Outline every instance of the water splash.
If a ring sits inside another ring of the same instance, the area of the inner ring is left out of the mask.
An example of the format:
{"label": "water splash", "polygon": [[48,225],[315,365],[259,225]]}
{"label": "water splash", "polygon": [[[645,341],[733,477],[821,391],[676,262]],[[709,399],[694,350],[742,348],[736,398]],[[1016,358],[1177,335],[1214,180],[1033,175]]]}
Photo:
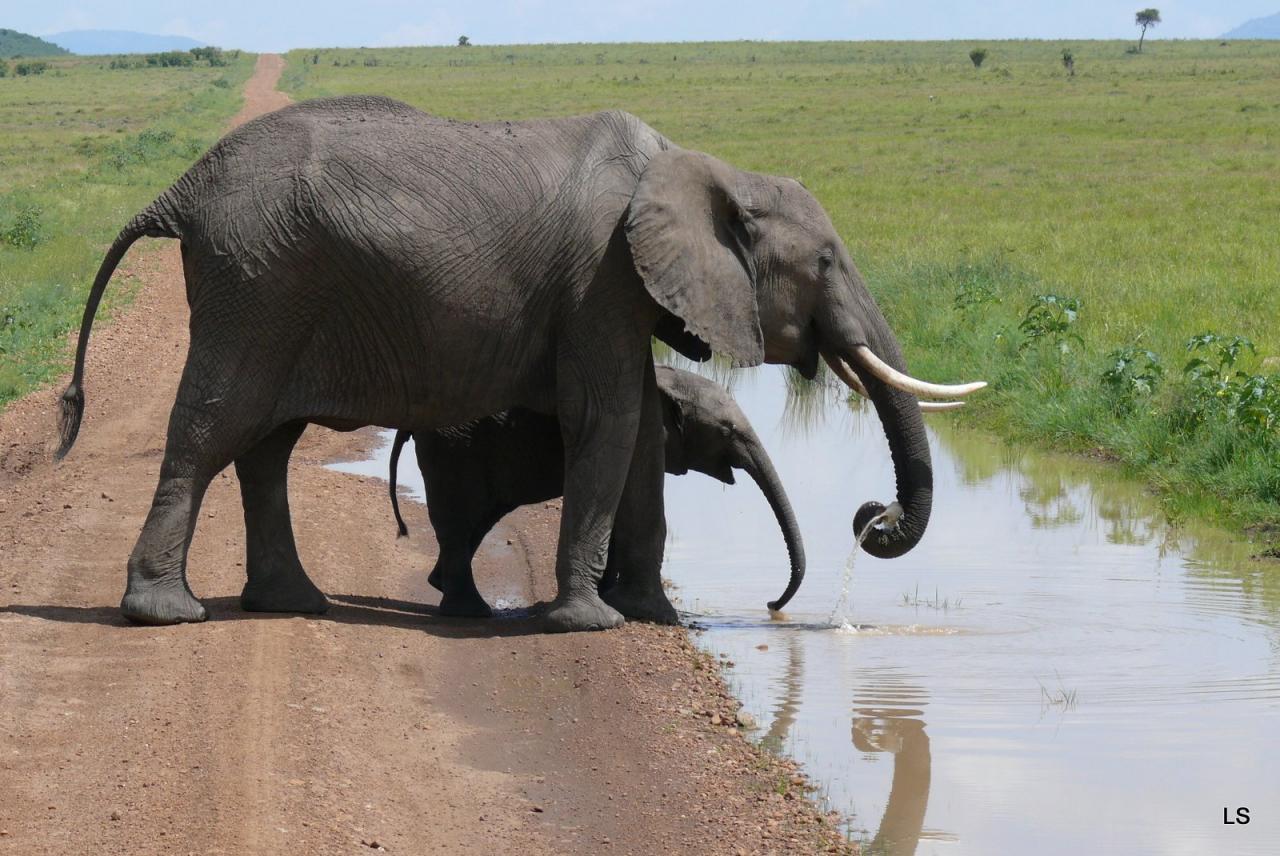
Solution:
{"label": "water splash", "polygon": [[863,543],[877,526],[884,524],[886,528],[892,528],[902,516],[902,508],[897,502],[893,502],[881,513],[870,520],[860,533],[855,532],[855,541],[845,565],[840,595],[829,619],[829,625],[841,634],[856,634],[861,631],[849,618],[849,600],[852,587],[855,561]]}

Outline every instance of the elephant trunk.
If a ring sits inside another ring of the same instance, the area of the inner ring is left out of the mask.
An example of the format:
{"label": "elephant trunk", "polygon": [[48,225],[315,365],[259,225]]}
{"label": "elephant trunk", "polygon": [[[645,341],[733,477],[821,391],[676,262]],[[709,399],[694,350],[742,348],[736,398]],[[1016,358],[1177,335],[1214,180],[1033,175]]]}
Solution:
{"label": "elephant trunk", "polygon": [[[923,537],[931,514],[932,498],[932,472],[929,449],[918,400],[914,394],[882,380],[885,365],[906,377],[906,365],[898,344],[878,310],[870,310],[872,335],[851,347],[846,345],[834,353],[823,352],[829,365],[852,389],[858,381],[864,387],[877,412],[888,442],[895,471],[898,509],[890,509],[880,502],[867,502],[858,509],[853,522],[854,534],[860,537],[870,522],[888,510],[889,515],[861,544],[865,551],[879,558],[896,558],[911,550]],[[877,359],[864,358],[869,350]]]}
{"label": "elephant trunk", "polygon": [[804,548],[795,514],[781,481],[767,453],[757,437],[752,436],[747,459],[741,466],[755,482],[765,497],[774,513],[783,535],[790,561],[790,577],[786,588],[779,598],[768,603],[768,609],[775,611],[780,610],[791,600],[803,581],[806,565]]}
{"label": "elephant trunk", "polygon": [[[890,387],[872,376],[860,372],[887,437],[894,466],[897,490],[897,504],[901,510],[901,515],[885,527],[874,529],[861,544],[865,551],[879,558],[896,558],[911,550],[923,537],[931,514],[932,496],[932,473],[929,449],[917,398],[909,393]],[[867,502],[860,507],[854,517],[853,528],[859,537],[871,521],[887,510],[880,502]]]}

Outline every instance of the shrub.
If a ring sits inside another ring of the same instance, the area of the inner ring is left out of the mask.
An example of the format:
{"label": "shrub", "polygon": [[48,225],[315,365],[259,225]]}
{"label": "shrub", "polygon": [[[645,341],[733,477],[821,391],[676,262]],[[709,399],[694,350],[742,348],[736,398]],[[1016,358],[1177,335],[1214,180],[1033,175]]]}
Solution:
{"label": "shrub", "polygon": [[7,76],[9,70],[8,63],[0,59],[0,78],[3,78]]}
{"label": "shrub", "polygon": [[223,67],[229,64],[227,59],[220,48],[211,46],[193,48],[189,52],[195,60],[208,62],[211,67]]}
{"label": "shrub", "polygon": [[15,64],[14,69],[14,73],[18,76],[33,76],[43,74],[49,67],[48,63],[43,61],[23,61]]}
{"label": "shrub", "polygon": [[13,342],[19,332],[32,328],[31,313],[27,307],[21,305],[14,304],[10,305],[0,305],[0,355],[17,352]]}
{"label": "shrub", "polygon": [[151,129],[109,144],[101,150],[100,155],[103,165],[116,170],[123,170],[132,166],[145,164],[162,158],[175,156],[196,157],[201,151],[199,144],[190,139],[178,140],[174,132],[166,129]]}
{"label": "shrub", "polygon": [[44,239],[43,227],[41,222],[42,210],[38,205],[26,205],[19,209],[17,215],[11,223],[0,232],[0,242],[16,248],[32,249]]}
{"label": "shrub", "polygon": [[980,68],[988,55],[988,51],[984,48],[975,48],[969,52],[969,57],[972,63],[975,68]]}
{"label": "shrub", "polygon": [[169,51],[158,53],[148,54],[145,58],[146,65],[150,67],[186,67],[193,66],[195,59],[191,53],[182,51]]}
{"label": "shrub", "polygon": [[1111,396],[1113,405],[1118,410],[1130,409],[1137,398],[1151,396],[1164,376],[1164,368],[1159,358],[1154,352],[1130,346],[1111,351],[1107,356],[1108,367],[1101,375],[1101,383]]}
{"label": "shrub", "polygon": [[1010,278],[1010,272],[1001,262],[989,260],[977,263],[964,263],[947,272],[957,283],[953,297],[953,307],[956,311],[966,315],[983,306],[1000,302],[997,284],[999,280]]}
{"label": "shrub", "polygon": [[1224,336],[1207,332],[1188,339],[1185,350],[1196,355],[1184,366],[1183,373],[1187,384],[1188,410],[1186,414],[1190,423],[1200,424],[1213,419],[1222,421],[1256,437],[1270,434],[1280,423],[1280,376],[1252,374],[1236,368],[1243,354],[1256,355],[1256,348],[1251,340],[1238,336]]}
{"label": "shrub", "polygon": [[1019,346],[1019,350],[1024,350],[1034,344],[1049,342],[1058,353],[1065,354],[1071,349],[1067,341],[1072,340],[1082,346],[1084,341],[1071,329],[1077,320],[1081,305],[1080,299],[1051,294],[1042,294],[1035,297],[1018,326],[1025,339]]}

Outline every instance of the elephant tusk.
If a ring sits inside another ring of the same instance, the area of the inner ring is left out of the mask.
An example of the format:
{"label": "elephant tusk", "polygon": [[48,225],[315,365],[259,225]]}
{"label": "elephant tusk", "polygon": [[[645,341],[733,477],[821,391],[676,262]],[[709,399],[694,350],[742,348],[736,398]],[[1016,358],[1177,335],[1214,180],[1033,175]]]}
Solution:
{"label": "elephant tusk", "polygon": [[977,391],[988,385],[982,381],[965,384],[950,385],[936,384],[919,380],[898,371],[881,360],[866,345],[860,345],[855,348],[855,354],[872,374],[882,381],[891,386],[920,397],[945,398],[961,397]]}
{"label": "elephant tusk", "polygon": [[[857,376],[844,361],[837,358],[825,358],[828,364],[836,375],[851,389],[857,394],[869,400],[870,397],[865,387]],[[963,406],[964,402],[943,402],[923,401],[918,404],[922,412],[938,412],[954,410]]]}

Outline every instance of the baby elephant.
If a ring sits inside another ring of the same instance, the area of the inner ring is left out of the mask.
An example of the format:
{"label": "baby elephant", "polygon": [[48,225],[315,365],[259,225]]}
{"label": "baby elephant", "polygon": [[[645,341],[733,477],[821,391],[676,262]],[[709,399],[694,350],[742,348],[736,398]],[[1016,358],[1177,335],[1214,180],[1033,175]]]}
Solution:
{"label": "baby elephant", "polygon": [[[503,516],[520,506],[549,500],[563,495],[565,455],[557,417],[515,408],[456,428],[412,432],[427,494],[429,516],[441,550],[428,582],[443,593],[440,612],[452,616],[487,616],[492,613],[475,586],[471,562],[485,535]],[[790,557],[790,580],[782,596],[768,606],[778,610],[791,599],[803,579],[805,562],[803,546],[793,510],[770,459],[749,421],[728,392],[717,384],[692,373],[658,366],[655,372],[663,411],[666,473],[680,475],[694,469],[728,484],[734,484],[733,468],[745,470],[761,488],[780,525]],[[408,533],[398,507],[396,484],[399,455],[411,432],[402,430],[396,434],[390,465],[391,497],[401,536]],[[616,567],[612,552],[600,587],[603,594],[623,575],[644,571],[656,574],[656,568]],[[620,515],[614,521],[615,532],[635,524]]]}

